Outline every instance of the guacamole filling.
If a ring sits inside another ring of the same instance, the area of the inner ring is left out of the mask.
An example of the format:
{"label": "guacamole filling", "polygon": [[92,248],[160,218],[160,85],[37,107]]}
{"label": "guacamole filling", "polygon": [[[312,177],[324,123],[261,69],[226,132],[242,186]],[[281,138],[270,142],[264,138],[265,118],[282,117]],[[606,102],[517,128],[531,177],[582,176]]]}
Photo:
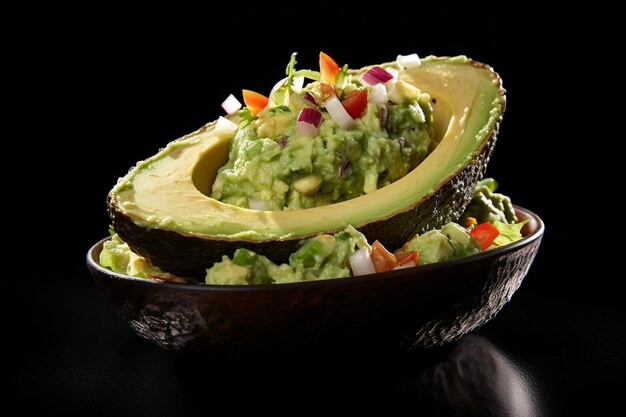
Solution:
{"label": "guacamole filling", "polygon": [[[244,89],[245,108],[226,117],[237,127],[230,145],[228,161],[218,171],[210,196],[225,203],[251,209],[274,210],[312,208],[354,198],[385,186],[403,177],[425,159],[435,146],[432,109],[430,96],[412,85],[397,79],[397,64],[389,64],[385,68],[373,67],[360,76],[353,74],[345,66],[341,69],[325,54],[320,54],[320,72],[307,70],[295,71],[295,53],[286,70],[287,77],[279,82],[268,97]],[[327,68],[330,59],[334,71]],[[302,87],[305,78],[311,81]]]}
{"label": "guacamole filling", "polygon": [[[246,285],[300,282],[355,276],[457,259],[514,242],[522,238],[521,230],[526,221],[518,222],[510,200],[507,196],[495,192],[498,183],[489,178],[478,183],[470,204],[457,223],[451,222],[436,230],[431,230],[415,236],[394,252],[390,252],[377,241],[370,244],[364,235],[351,226],[333,235],[323,234],[302,241],[298,250],[291,254],[288,263],[278,265],[267,257],[244,248],[237,249],[232,256],[224,255],[221,260],[206,270],[205,283],[212,285]],[[112,230],[112,238],[104,244],[100,257],[100,264],[118,273],[131,276],[169,282],[194,282],[193,278],[179,277],[161,270],[142,257],[132,252],[128,245]]]}

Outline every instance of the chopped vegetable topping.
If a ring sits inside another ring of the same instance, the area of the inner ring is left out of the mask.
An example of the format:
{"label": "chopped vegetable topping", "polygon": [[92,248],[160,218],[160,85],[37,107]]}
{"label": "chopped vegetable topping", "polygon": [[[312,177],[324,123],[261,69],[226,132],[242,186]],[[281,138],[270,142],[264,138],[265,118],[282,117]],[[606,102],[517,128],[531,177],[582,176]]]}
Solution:
{"label": "chopped vegetable topping", "polygon": [[395,268],[398,262],[396,256],[392,253],[387,250],[377,239],[371,246],[372,247],[371,258],[375,268],[376,272],[383,272],[391,270]]}
{"label": "chopped vegetable topping", "polygon": [[348,93],[342,102],[342,104],[347,113],[351,116],[352,119],[356,119],[362,116],[367,108],[367,90],[363,89],[359,89]]}
{"label": "chopped vegetable topping", "polygon": [[340,71],[340,68],[336,62],[329,56],[325,52],[320,52],[319,60],[320,72],[320,82],[334,85],[336,81],[337,75]]}
{"label": "chopped vegetable topping", "polygon": [[384,83],[392,79],[393,79],[393,75],[384,69],[378,66],[374,66],[367,71],[361,76],[361,80],[370,85],[375,85],[380,83]]}
{"label": "chopped vegetable topping", "polygon": [[397,268],[402,268],[416,266],[418,263],[418,250],[413,251],[400,253],[396,254],[397,262]]}
{"label": "chopped vegetable topping", "polygon": [[470,232],[470,233],[480,244],[483,250],[486,250],[493,242],[500,233],[496,227],[492,223],[486,222],[481,224],[474,227]]}
{"label": "chopped vegetable topping", "polygon": [[304,136],[316,136],[318,132],[322,116],[318,110],[311,107],[303,107],[299,114],[297,121],[296,129],[298,134]]}
{"label": "chopped vegetable topping", "polygon": [[233,114],[237,112],[241,109],[242,105],[236,97],[232,94],[230,94],[224,101],[221,105],[225,112],[229,115]]}
{"label": "chopped vegetable topping", "polygon": [[246,105],[254,116],[255,116],[262,110],[266,107],[269,101],[269,98],[259,93],[249,90],[244,89],[242,92],[244,101]]}

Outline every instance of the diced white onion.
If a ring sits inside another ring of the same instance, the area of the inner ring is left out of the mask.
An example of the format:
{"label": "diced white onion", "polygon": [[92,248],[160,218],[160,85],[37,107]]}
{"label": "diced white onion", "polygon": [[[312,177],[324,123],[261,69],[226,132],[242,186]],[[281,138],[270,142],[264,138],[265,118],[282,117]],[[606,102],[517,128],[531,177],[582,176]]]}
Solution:
{"label": "diced white onion", "polygon": [[393,79],[385,83],[385,84],[389,83],[393,81],[397,81],[398,75],[398,71],[396,68],[392,67],[389,67],[385,70],[388,72],[393,76]]}
{"label": "diced white onion", "polygon": [[298,92],[303,88],[304,82],[304,77],[300,76],[296,76],[298,77],[293,77],[292,82],[292,87],[294,92]]}
{"label": "diced white onion", "polygon": [[396,61],[400,67],[407,69],[408,68],[413,68],[417,67],[421,65],[421,61],[419,57],[416,53],[412,53],[414,54],[406,55],[407,56],[398,55]]}
{"label": "diced white onion", "polygon": [[266,210],[267,208],[267,203],[263,200],[262,200],[249,197],[247,199],[249,208],[253,210]]}
{"label": "diced white onion", "polygon": [[220,116],[217,121],[213,133],[220,134],[218,133],[229,134],[233,134],[238,130],[238,125],[230,120],[222,116]]}
{"label": "diced white onion", "polygon": [[307,122],[302,121],[298,121],[296,125],[296,130],[298,135],[301,136],[309,136],[313,137],[317,136],[319,129],[319,128]]}
{"label": "diced white onion", "polygon": [[379,83],[373,86],[370,91],[369,96],[371,102],[378,105],[382,105],[387,103],[388,101],[387,91],[385,85]]}
{"label": "diced white onion", "polygon": [[349,115],[336,95],[333,94],[325,103],[325,107],[332,118],[341,128],[346,129],[350,128],[354,123],[354,119]]}
{"label": "diced white onion", "polygon": [[365,248],[361,248],[354,252],[349,258],[349,262],[354,276],[372,274],[376,272],[372,261],[370,256],[370,252]]}
{"label": "diced white onion", "polygon": [[234,113],[239,111],[242,107],[242,103],[232,94],[231,94],[222,102],[221,106],[228,115],[230,115]]}

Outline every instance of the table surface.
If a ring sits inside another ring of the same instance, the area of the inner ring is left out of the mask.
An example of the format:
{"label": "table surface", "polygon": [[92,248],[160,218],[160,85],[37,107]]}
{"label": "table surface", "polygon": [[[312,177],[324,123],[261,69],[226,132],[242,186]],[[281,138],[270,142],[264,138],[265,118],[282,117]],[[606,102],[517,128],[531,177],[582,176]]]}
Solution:
{"label": "table surface", "polygon": [[469,415],[528,416],[571,415],[582,410],[609,409],[621,399],[618,395],[625,387],[625,309],[616,290],[605,287],[580,285],[580,279],[567,284],[569,274],[582,273],[584,268],[569,267],[557,270],[552,267],[554,258],[570,263],[571,259],[558,243],[568,237],[551,235],[548,230],[536,261],[518,292],[496,317],[480,329],[450,345],[408,355],[360,353],[227,358],[187,356],[165,351],[133,334],[116,315],[91,280],[86,269],[64,277],[51,276],[49,280],[38,282],[34,289],[28,279],[12,286],[13,311],[20,311],[13,339],[19,352],[8,366],[15,382],[8,400],[15,400],[23,411],[45,410],[87,415],[203,415],[210,409],[287,411],[301,408],[318,412],[332,411],[413,410],[425,415]]}
{"label": "table surface", "polygon": [[[338,36],[307,31],[290,30],[289,36],[271,34],[272,48],[229,41],[228,36],[245,28],[226,19],[227,28],[207,24],[206,15],[198,26],[181,19],[182,28],[157,35],[172,24],[155,20],[155,31],[135,30],[145,16],[125,22],[105,18],[101,23],[80,19],[80,29],[51,20],[55,25],[38,44],[24,49],[35,62],[28,68],[37,72],[22,85],[41,86],[20,108],[34,112],[18,141],[29,146],[26,159],[45,179],[8,192],[5,199],[13,217],[4,235],[19,243],[2,258],[11,272],[0,281],[3,297],[3,339],[10,353],[4,357],[10,387],[2,392],[6,409],[14,404],[22,414],[37,410],[68,415],[204,415],[217,410],[266,412],[413,411],[420,415],[491,416],[614,415],[601,410],[621,409],[626,379],[626,311],[619,286],[624,274],[612,271],[610,262],[621,249],[608,243],[607,229],[593,230],[609,213],[591,189],[581,189],[579,178],[606,180],[587,165],[605,157],[589,148],[603,138],[595,134],[593,105],[581,107],[580,95],[595,101],[595,90],[584,83],[593,65],[577,65],[589,36],[577,22],[532,11],[530,18],[487,15],[483,7],[474,13],[395,13],[392,43],[381,48],[367,41],[347,42],[345,27],[337,25]],[[133,334],[118,318],[90,279],[83,260],[88,247],[107,233],[105,198],[116,178],[169,141],[217,117],[222,99],[244,87],[264,91],[278,79],[290,53],[298,50],[298,68],[316,68],[319,49],[354,67],[393,59],[397,53],[454,55],[462,53],[496,67],[507,87],[507,110],[498,143],[487,174],[496,178],[515,203],[537,212],[546,222],[546,233],[536,260],[520,289],[494,320],[452,345],[406,356],[354,352],[349,355],[313,354],[254,358],[187,357],[167,352]],[[572,71],[581,70],[581,86],[571,84]],[[62,29],[72,36],[59,41],[54,35]],[[44,236],[53,236],[41,247],[33,246]],[[24,179],[10,174],[9,186]],[[223,70],[225,79],[215,77],[215,69]],[[569,22],[573,29],[566,33],[561,26]],[[39,110],[53,120],[35,114]]]}

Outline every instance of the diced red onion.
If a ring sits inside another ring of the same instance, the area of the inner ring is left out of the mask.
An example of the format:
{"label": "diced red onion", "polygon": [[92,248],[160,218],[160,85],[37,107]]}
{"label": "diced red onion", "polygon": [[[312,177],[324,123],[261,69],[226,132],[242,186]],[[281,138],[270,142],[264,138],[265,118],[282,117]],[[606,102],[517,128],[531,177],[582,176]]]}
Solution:
{"label": "diced red onion", "polygon": [[406,143],[406,139],[404,137],[400,136],[400,138],[399,136],[397,140],[399,143],[401,148],[403,148],[404,147]]}
{"label": "diced red onion", "polygon": [[277,144],[278,144],[282,147],[286,146],[288,142],[289,137],[287,135],[283,135],[277,142]]}
{"label": "diced red onion", "polygon": [[308,92],[306,92],[303,97],[304,99],[313,104],[317,106],[317,103],[314,97]]}
{"label": "diced red onion", "polygon": [[379,83],[384,83],[392,79],[393,75],[384,69],[378,66],[374,66],[367,71],[361,76],[361,80],[366,83],[370,85],[375,85]]}
{"label": "diced red onion", "polygon": [[319,130],[319,126],[321,121],[321,114],[318,110],[311,107],[303,107],[298,116],[296,127],[297,133],[302,136],[316,136]]}
{"label": "diced red onion", "polygon": [[238,111],[242,108],[242,103],[232,94],[231,94],[222,102],[221,106],[228,115],[230,115]]}
{"label": "diced red onion", "polygon": [[417,67],[421,65],[421,61],[419,57],[416,53],[412,53],[414,54],[406,55],[407,56],[398,55],[396,61],[400,67],[405,68],[413,68]]}
{"label": "diced red onion", "polygon": [[380,107],[379,112],[381,121],[380,123],[381,125],[381,129],[386,130],[387,128],[388,115],[388,111],[387,107],[383,105],[383,106]]}
{"label": "diced red onion", "polygon": [[350,128],[354,124],[354,120],[348,113],[345,109],[342,104],[339,100],[336,95],[333,94],[325,103],[325,107],[332,118],[341,128],[346,129]]}
{"label": "diced red onion", "polygon": [[384,84],[378,83],[372,87],[370,91],[368,96],[371,102],[377,105],[387,104],[388,100],[387,90]]}
{"label": "diced red onion", "polygon": [[349,160],[345,160],[347,161],[344,161],[340,169],[340,177],[343,178],[345,177],[345,174],[347,170],[351,165],[351,161]]}
{"label": "diced red onion", "polygon": [[370,256],[370,251],[365,248],[361,248],[354,252],[349,258],[349,262],[354,276],[364,275],[371,274],[375,273],[376,271]]}
{"label": "diced red onion", "polygon": [[321,121],[321,112],[316,109],[309,107],[304,107],[300,112],[297,120],[305,122],[312,124],[316,127],[318,127]]}

